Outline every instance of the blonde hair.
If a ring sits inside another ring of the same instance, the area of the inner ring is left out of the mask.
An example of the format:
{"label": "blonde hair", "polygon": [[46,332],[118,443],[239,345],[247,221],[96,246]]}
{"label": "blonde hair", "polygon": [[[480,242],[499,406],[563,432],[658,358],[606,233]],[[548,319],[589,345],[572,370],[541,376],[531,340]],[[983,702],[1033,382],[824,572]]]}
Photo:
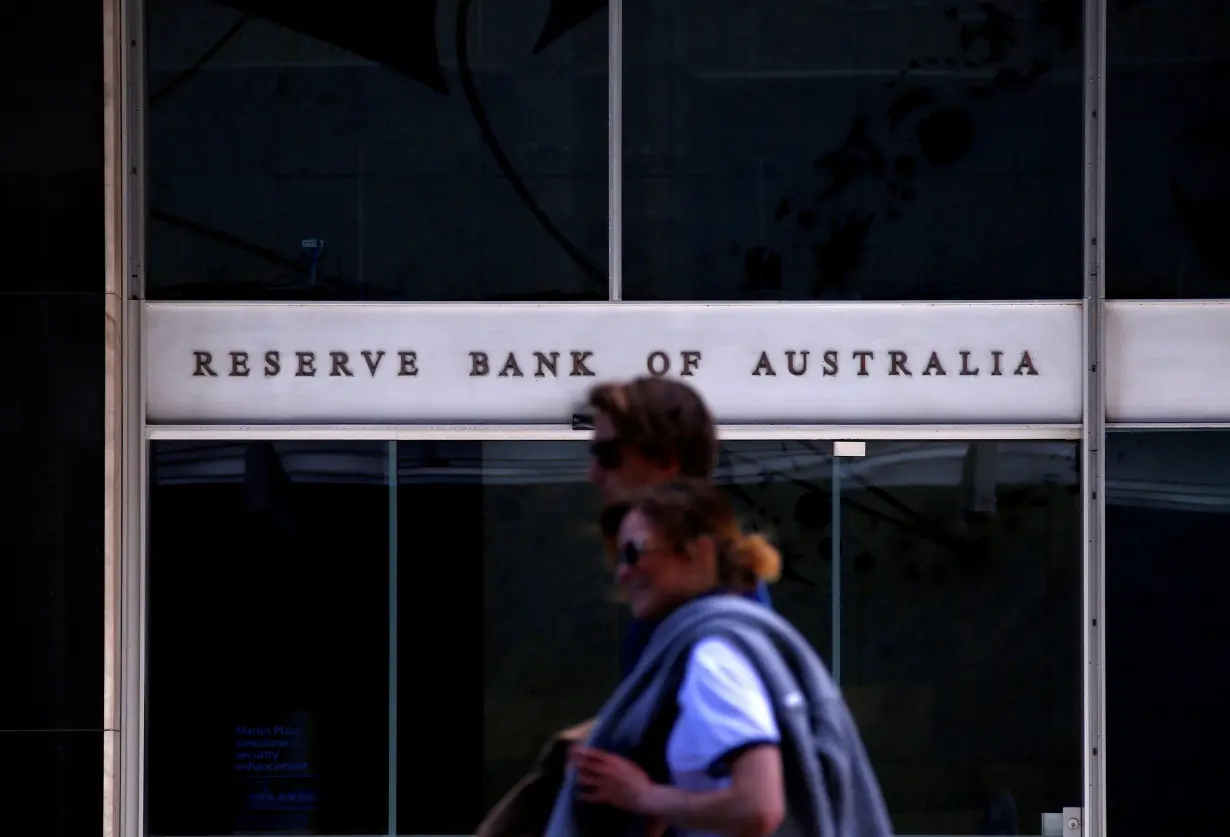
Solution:
{"label": "blonde hair", "polygon": [[642,513],[661,537],[674,547],[681,549],[699,537],[709,537],[715,544],[719,583],[741,591],[752,589],[758,581],[777,581],[781,568],[781,555],[766,537],[758,533],[747,534],[742,531],[728,498],[719,488],[699,480],[680,480],[643,487],[607,505],[602,516],[602,532],[609,554],[617,547],[618,531],[625,517],[634,510]]}

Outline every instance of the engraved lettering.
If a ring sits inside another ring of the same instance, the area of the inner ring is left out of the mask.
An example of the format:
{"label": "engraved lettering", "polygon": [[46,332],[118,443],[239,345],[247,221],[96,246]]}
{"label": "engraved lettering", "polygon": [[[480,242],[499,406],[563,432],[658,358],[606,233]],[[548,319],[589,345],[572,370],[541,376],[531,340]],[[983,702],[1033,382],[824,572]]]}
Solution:
{"label": "engraved lettering", "polygon": [[971,369],[970,364],[970,358],[971,352],[961,349],[960,354],[962,358],[962,363],[960,375],[964,376],[969,375],[975,376],[979,374],[979,368],[975,367]]}
{"label": "engraved lettering", "polygon": [[[786,353],[788,371],[795,376],[804,376],[807,370],[809,351],[805,350],[797,352],[789,349]],[[795,361],[796,355],[800,356],[802,362],[796,367]]]}
{"label": "engraved lettering", "polygon": [[998,350],[994,350],[991,352],[993,359],[993,368],[990,374],[994,376],[1002,376],[1002,367],[1001,363],[1003,352]]}
{"label": "engraved lettering", "polygon": [[217,373],[211,368],[212,356],[210,352],[204,351],[194,351],[195,361],[195,368],[192,376],[199,376],[216,377]]}
{"label": "engraved lettering", "polygon": [[419,371],[417,367],[417,351],[398,351],[399,367],[398,376],[417,376]]}
{"label": "engraved lettering", "polygon": [[752,373],[753,376],[777,376],[773,368],[766,352],[762,350],[758,361]]}
{"label": "engraved lettering", "polygon": [[1039,374],[1034,365],[1029,351],[1025,349],[1022,353],[1019,363],[1014,371],[1014,375],[1020,376],[1021,375],[1036,376]]}
{"label": "engraved lettering", "polygon": [[248,366],[249,356],[247,352],[243,351],[233,351],[229,353],[231,358],[231,370],[228,376],[235,377],[248,377],[250,371]]}
{"label": "engraved lettering", "polygon": [[702,353],[697,350],[685,350],[681,352],[681,362],[682,368],[680,374],[682,376],[693,376],[702,358]]}
{"label": "engraved lettering", "polygon": [[297,351],[295,353],[298,360],[298,367],[295,374],[299,377],[314,377],[316,373],[315,364],[315,353],[310,351]]}
{"label": "engraved lettering", "polygon": [[480,351],[471,351],[469,354],[471,361],[471,368],[469,376],[476,377],[487,376],[489,373],[489,362],[487,353]]}
{"label": "engraved lettering", "polygon": [[330,377],[338,377],[340,376],[353,377],[353,373],[348,366],[349,361],[348,352],[332,351],[330,354],[332,367],[330,373]]}
{"label": "engraved lettering", "polygon": [[593,352],[589,351],[575,351],[571,351],[572,369],[569,376],[593,376],[596,374],[585,365],[586,360],[592,357]]}
{"label": "engraved lettering", "polygon": [[857,350],[852,352],[852,355],[860,361],[858,376],[866,376],[869,374],[867,370],[867,360],[874,357],[874,352],[865,350]]}
{"label": "engraved lettering", "polygon": [[890,376],[896,376],[900,375],[913,376],[906,366],[907,358],[907,353],[899,350],[890,350]]}
{"label": "engraved lettering", "polygon": [[559,356],[559,352],[550,352],[549,355],[542,352],[535,351],[534,354],[537,363],[537,367],[535,373],[535,378],[544,378],[549,371],[551,377],[557,377],[557,368]]}
{"label": "engraved lettering", "polygon": [[647,360],[647,368],[650,374],[659,377],[664,375],[669,372],[670,366],[669,358],[665,352],[660,350],[655,350],[648,355]]}
{"label": "engraved lettering", "polygon": [[385,355],[385,351],[379,350],[373,354],[370,350],[364,350],[362,354],[371,377],[374,377],[381,361]]}
{"label": "engraved lettering", "polygon": [[837,376],[839,369],[839,353],[835,350],[826,350],[823,355],[824,363],[823,376],[828,377]]}
{"label": "engraved lettering", "polygon": [[523,373],[520,368],[513,352],[509,352],[506,360],[499,374],[502,377],[523,377]]}
{"label": "engraved lettering", "polygon": [[938,375],[942,376],[947,374],[942,365],[937,353],[933,351],[930,356],[922,375],[926,376],[933,375]]}
{"label": "engraved lettering", "polygon": [[270,350],[265,353],[264,358],[265,362],[264,373],[264,377],[275,377],[281,372],[280,352],[275,350]]}

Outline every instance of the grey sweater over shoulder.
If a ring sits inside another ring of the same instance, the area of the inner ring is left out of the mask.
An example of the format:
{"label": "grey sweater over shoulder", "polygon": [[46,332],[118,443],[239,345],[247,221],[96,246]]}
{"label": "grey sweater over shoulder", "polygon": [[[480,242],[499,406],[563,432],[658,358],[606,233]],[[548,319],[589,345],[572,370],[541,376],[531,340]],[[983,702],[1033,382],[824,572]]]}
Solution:
{"label": "grey sweater over shoulder", "polygon": [[[660,730],[677,712],[676,697],[693,645],[708,637],[723,637],[741,650],[755,666],[769,694],[780,731],[788,816],[777,834],[813,837],[888,837],[893,832],[881,791],[848,707],[817,654],[790,624],[763,606],[732,595],[697,598],[673,613],[657,627],[638,663],[602,708],[588,744],[634,759],[653,775],[656,771],[646,764],[645,741],[653,737],[655,748],[666,743]],[[583,804],[576,799],[575,773],[568,771],[544,837],[629,837],[646,833],[644,819],[607,807]]]}

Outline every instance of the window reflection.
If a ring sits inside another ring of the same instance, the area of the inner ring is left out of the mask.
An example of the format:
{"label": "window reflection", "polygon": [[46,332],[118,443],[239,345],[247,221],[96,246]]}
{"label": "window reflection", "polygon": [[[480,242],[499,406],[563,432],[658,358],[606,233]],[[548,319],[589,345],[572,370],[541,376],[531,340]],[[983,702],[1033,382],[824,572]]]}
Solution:
{"label": "window reflection", "polygon": [[839,679],[861,726],[898,834],[1038,834],[1043,814],[1081,805],[1081,531],[1077,444],[1069,442],[870,442],[866,457],[842,461],[841,602]]}
{"label": "window reflection", "polygon": [[585,483],[589,444],[578,442],[400,442],[399,447],[398,513],[399,531],[399,832],[426,834],[471,834],[485,812],[527,771],[550,734],[592,716],[617,684],[621,614],[597,534],[598,497]]}
{"label": "window reflection", "polygon": [[[772,590],[775,607],[804,633],[828,663],[852,707],[881,782],[897,834],[1038,834],[1042,815],[1081,800],[1080,525],[1076,445],[1068,442],[871,442],[865,457],[840,459],[836,481],[827,442],[737,442],[724,445],[722,478],[751,528],[770,530],[783,551],[785,574]],[[833,585],[841,592],[834,610]],[[840,500],[835,519],[833,491]]]}
{"label": "window reflection", "polygon": [[1107,88],[1106,160],[1107,294],[1119,298],[1225,298],[1230,296],[1230,251],[1224,233],[1230,213],[1230,55],[1230,9],[1223,0],[1109,0],[1107,7]]}
{"label": "window reflection", "polygon": [[956,3],[946,0],[900,3],[704,0],[625,0],[624,248],[626,298],[671,300],[944,299],[1072,298],[1081,296],[1081,3],[1026,0]]}
{"label": "window reflection", "polygon": [[[1127,837],[1149,837],[1160,834],[1199,833],[1224,819],[1222,770],[1212,767],[1230,744],[1223,718],[1230,701],[1230,684],[1223,672],[1230,617],[1224,598],[1230,581],[1224,550],[1230,535],[1230,434],[1226,431],[1114,432],[1108,438],[1106,465],[1106,717],[1109,761],[1106,767],[1108,832]],[[1185,805],[1167,804],[1181,795]]]}
{"label": "window reflection", "polygon": [[242,833],[385,834],[387,813],[389,510],[384,443],[167,442],[151,445],[148,566],[148,804],[151,835],[217,835]]}
{"label": "window reflection", "polygon": [[152,298],[430,300],[606,299],[607,195],[606,15],[547,0],[454,0],[377,8],[371,4],[342,4],[320,9],[285,0],[147,0],[149,161],[148,286]]}
{"label": "window reflection", "polygon": [[[153,835],[257,833],[350,834],[398,834],[464,834],[525,773],[551,733],[592,716],[616,685],[625,619],[596,533],[599,498],[586,484],[587,442],[317,442],[158,442],[151,448],[148,794]],[[841,460],[836,480],[829,443],[762,441],[723,444],[716,479],[730,494],[747,528],[770,533],[784,553],[784,576],[771,590],[774,606],[803,632],[832,667],[860,722],[899,833],[991,834],[1011,823],[1032,834],[1042,812],[1077,803],[1080,795],[1080,526],[1075,444],[1067,443],[871,443],[865,458]]]}

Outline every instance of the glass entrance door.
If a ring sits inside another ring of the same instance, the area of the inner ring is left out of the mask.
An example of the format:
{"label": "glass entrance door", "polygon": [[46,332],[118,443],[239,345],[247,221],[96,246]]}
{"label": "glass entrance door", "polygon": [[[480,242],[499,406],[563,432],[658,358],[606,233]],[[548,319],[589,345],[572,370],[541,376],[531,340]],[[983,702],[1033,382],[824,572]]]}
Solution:
{"label": "glass entrance door", "polygon": [[852,708],[879,777],[898,835],[1042,834],[1043,815],[1081,804],[1082,761],[1081,528],[1077,442],[1068,441],[926,441],[839,442],[838,446],[812,441],[732,442],[725,445],[720,475],[751,526],[772,532],[784,555],[784,573],[771,592],[777,609],[803,631],[826,660]]}
{"label": "glass entrance door", "polygon": [[[247,439],[151,443],[148,511],[147,806],[150,835],[297,834],[395,835],[472,833],[484,811],[525,772],[551,732],[589,717],[617,683],[624,621],[597,538],[598,494],[586,485],[588,441],[368,441]],[[862,456],[835,459],[831,441],[738,440],[723,444],[715,479],[728,490],[747,526],[770,533],[784,553],[784,573],[771,592],[775,607],[803,631],[838,676],[866,739],[899,834],[1037,834],[1042,814],[1080,803],[1080,519],[1074,442],[867,442]]]}

